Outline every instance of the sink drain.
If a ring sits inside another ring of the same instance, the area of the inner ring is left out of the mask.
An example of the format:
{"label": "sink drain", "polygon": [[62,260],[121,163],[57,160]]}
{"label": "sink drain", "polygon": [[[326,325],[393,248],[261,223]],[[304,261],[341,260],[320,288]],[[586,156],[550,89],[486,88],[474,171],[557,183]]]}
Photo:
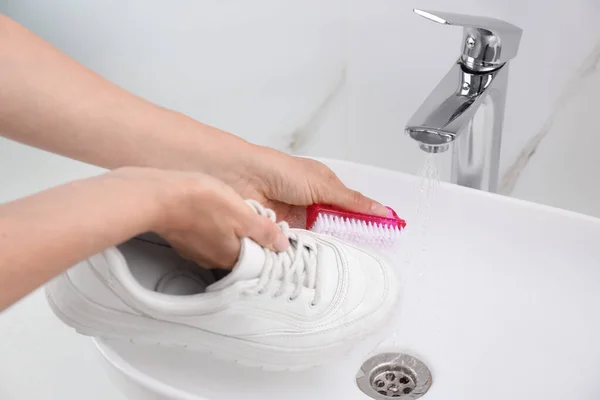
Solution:
{"label": "sink drain", "polygon": [[362,366],[356,377],[357,384],[360,390],[372,398],[380,400],[395,399],[402,400],[417,399],[424,395],[430,388],[432,381],[431,373],[425,364],[413,357],[405,354],[397,353],[382,353],[368,359]]}
{"label": "sink drain", "polygon": [[380,372],[374,372],[371,385],[379,394],[390,397],[400,397],[403,395],[412,393],[416,386],[414,375],[410,369],[391,365],[380,366]]}

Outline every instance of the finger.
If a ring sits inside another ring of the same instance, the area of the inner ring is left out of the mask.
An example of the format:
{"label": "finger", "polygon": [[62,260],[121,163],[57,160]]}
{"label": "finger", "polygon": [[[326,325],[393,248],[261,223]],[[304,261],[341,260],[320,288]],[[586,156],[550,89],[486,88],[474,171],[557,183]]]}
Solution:
{"label": "finger", "polygon": [[348,188],[344,184],[334,172],[323,164],[322,165],[320,174],[327,183],[319,185],[315,193],[317,198],[312,200],[318,203],[334,205],[352,211],[381,216],[385,216],[389,215],[389,210],[380,203],[368,197],[357,191]]}
{"label": "finger", "polygon": [[238,260],[241,248],[241,241],[237,238],[232,238],[225,243],[217,244],[219,243],[214,243],[215,254],[213,256],[213,266],[220,269],[224,269],[231,270]]}
{"label": "finger", "polygon": [[166,238],[174,249],[184,258],[206,268],[231,269],[235,264],[239,256],[241,244],[238,238],[224,232],[215,232],[213,236],[209,239],[191,236],[173,236]]}
{"label": "finger", "polygon": [[283,233],[279,227],[267,217],[255,215],[252,219],[248,232],[248,236],[260,245],[276,251],[285,251],[289,246],[289,242],[287,237]]}
{"label": "finger", "polygon": [[334,205],[352,211],[369,214],[380,216],[385,216],[389,215],[389,210],[382,204],[368,197],[357,191],[348,188],[343,185],[333,190],[328,190],[324,203]]}

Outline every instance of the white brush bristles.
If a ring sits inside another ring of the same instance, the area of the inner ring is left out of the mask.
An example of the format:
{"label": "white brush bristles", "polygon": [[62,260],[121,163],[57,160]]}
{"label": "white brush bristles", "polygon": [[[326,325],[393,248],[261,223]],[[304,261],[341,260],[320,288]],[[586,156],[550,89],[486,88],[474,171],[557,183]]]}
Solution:
{"label": "white brush bristles", "polygon": [[310,230],[317,233],[329,235],[345,241],[360,245],[367,245],[382,248],[387,248],[394,247],[399,241],[401,234],[401,230],[397,227],[390,226],[348,218],[328,214],[320,213],[316,219]]}

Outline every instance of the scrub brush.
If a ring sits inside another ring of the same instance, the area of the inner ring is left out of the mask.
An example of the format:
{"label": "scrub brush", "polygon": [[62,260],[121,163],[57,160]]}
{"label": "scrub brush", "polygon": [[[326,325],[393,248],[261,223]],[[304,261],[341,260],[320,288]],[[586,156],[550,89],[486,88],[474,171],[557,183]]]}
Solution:
{"label": "scrub brush", "polygon": [[383,217],[348,211],[332,206],[316,204],[307,207],[306,220],[306,229],[318,233],[329,235],[345,241],[351,242],[360,245],[366,245],[383,248],[395,247],[400,237],[401,231],[406,227],[406,222],[400,218],[394,210],[387,206],[389,213],[387,216]]}

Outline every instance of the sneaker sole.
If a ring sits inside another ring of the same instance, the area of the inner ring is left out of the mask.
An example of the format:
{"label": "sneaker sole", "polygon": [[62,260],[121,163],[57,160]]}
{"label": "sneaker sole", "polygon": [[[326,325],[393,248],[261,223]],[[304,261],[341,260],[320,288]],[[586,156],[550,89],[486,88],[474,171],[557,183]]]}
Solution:
{"label": "sneaker sole", "polygon": [[[376,324],[371,324],[372,329],[347,338],[344,345],[324,346],[297,350],[260,344],[242,339],[220,335],[194,327],[111,309],[99,304],[82,294],[75,286],[65,272],[46,285],[46,295],[48,303],[57,317],[80,334],[112,340],[125,341],[136,344],[183,348],[208,354],[215,358],[236,363],[244,366],[259,368],[270,371],[292,371],[303,370],[319,366],[348,355],[357,345],[386,325],[390,313],[383,313]],[[373,343],[373,349],[382,339],[378,338],[377,343]],[[185,345],[180,343],[195,343],[192,345]]]}

